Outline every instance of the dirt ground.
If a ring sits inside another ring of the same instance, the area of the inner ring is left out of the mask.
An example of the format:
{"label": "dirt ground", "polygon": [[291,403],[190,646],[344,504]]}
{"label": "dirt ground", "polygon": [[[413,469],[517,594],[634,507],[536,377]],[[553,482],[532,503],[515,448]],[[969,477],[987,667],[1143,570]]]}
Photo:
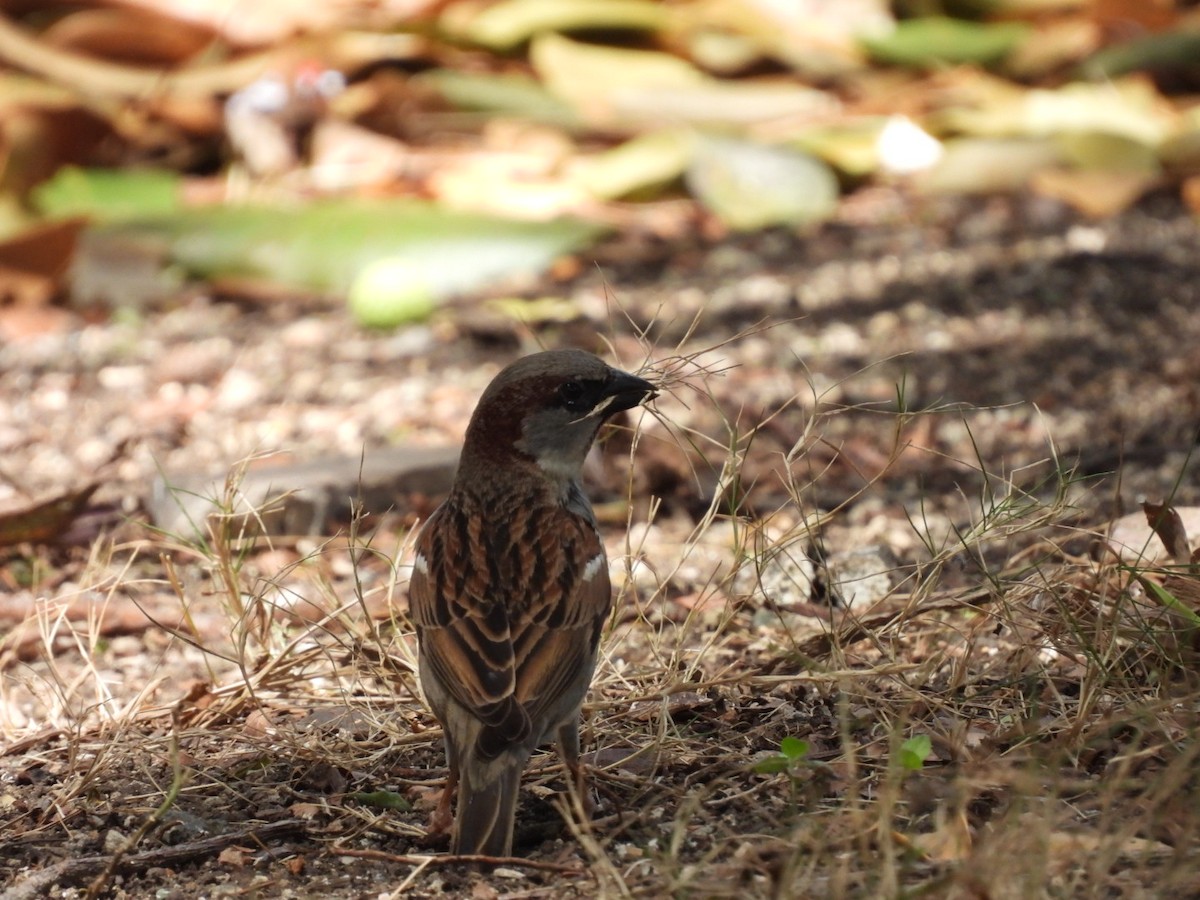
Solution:
{"label": "dirt ground", "polygon": [[[1190,638],[1145,644],[1164,621],[1104,547],[1105,528],[1147,499],[1200,506],[1200,257],[1196,222],[1171,198],[1155,196],[1113,222],[1084,222],[1050,201],[1029,198],[916,201],[883,190],[862,195],[821,230],[668,245],[628,235],[599,248],[580,270],[528,292],[567,299],[571,315],[522,326],[481,301],[457,303],[427,324],[385,335],[360,331],[332,304],[249,300],[198,289],[163,306],[76,311],[68,329],[0,347],[0,498],[11,507],[97,482],[84,514],[59,538],[0,549],[0,897],[128,897],[724,896],[1187,897],[1200,890],[1196,721]],[[321,519],[311,532],[244,541],[236,531],[151,523],[162,472],[218,476],[266,452],[276,466],[382,448],[455,446],[481,389],[503,363],[540,345],[592,348],[668,383],[655,411],[612,435],[588,471],[620,592],[586,728],[598,799],[590,824],[564,808],[556,756],[538,756],[526,780],[514,859],[483,875],[445,858],[423,830],[445,770],[436,724],[415,696],[412,646],[404,615],[408,528],[437,502],[436,489],[408,489],[356,520]]]}

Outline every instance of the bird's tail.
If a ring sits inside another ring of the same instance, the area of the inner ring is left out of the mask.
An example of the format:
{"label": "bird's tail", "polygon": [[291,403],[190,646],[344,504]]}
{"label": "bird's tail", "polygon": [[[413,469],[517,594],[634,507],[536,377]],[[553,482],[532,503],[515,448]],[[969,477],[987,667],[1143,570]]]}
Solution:
{"label": "bird's tail", "polygon": [[511,856],[517,803],[521,778],[528,756],[510,751],[486,762],[475,759],[472,764],[462,765],[457,805],[455,833],[451,851],[457,855]]}

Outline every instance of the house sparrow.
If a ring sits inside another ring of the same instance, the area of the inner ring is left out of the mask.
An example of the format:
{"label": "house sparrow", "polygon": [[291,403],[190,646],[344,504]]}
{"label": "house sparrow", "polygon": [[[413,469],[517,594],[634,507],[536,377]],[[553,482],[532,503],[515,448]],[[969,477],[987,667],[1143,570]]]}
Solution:
{"label": "house sparrow", "polygon": [[581,483],[581,466],[603,423],[613,414],[636,406],[656,395],[652,383],[610,367],[592,354],[573,349],[536,353],[510,364],[487,387],[471,419],[454,483],[446,501],[431,515],[418,538],[409,597],[419,644],[419,676],[427,701],[443,727],[449,776],[431,826],[436,831],[449,827],[451,796],[459,787],[451,850],[453,854],[511,856],[520,778],[535,748],[553,738],[583,797],[585,783],[579,760],[580,709],[596,665],[599,637],[612,603],[605,551]]}

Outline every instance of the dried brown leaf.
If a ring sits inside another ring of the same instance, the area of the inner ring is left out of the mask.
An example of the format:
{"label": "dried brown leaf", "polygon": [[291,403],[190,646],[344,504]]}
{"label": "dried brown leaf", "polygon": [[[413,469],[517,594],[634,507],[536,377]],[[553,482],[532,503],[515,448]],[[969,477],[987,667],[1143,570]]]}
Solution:
{"label": "dried brown leaf", "polygon": [[0,546],[10,546],[21,543],[45,543],[53,540],[63,533],[83,510],[91,497],[100,486],[101,481],[96,480],[78,489],[61,493],[40,501],[0,513]]}
{"label": "dried brown leaf", "polygon": [[1191,551],[1185,525],[1179,512],[1174,507],[1143,500],[1142,507],[1149,525],[1165,546],[1173,561],[1179,565],[1188,565],[1191,560]]}

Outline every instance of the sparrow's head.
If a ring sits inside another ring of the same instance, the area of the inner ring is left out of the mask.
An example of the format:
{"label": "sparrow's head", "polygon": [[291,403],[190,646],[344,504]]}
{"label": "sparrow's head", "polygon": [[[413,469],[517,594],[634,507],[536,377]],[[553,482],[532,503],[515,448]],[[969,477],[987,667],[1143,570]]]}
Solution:
{"label": "sparrow's head", "polygon": [[464,462],[497,463],[513,455],[532,462],[552,479],[577,480],[581,466],[602,424],[615,413],[631,408],[656,395],[654,387],[649,381],[613,368],[594,355],[580,350],[554,350],[523,357],[502,370],[485,390],[469,425],[463,455]]}

